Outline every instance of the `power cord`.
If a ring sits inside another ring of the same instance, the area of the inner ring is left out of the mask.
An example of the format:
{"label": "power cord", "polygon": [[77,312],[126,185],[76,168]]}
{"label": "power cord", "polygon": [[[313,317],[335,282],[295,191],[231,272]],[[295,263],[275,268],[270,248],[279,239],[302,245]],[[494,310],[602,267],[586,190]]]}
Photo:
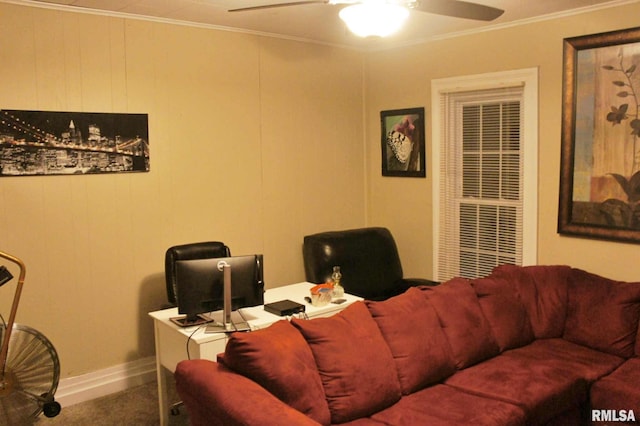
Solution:
{"label": "power cord", "polygon": [[310,319],[306,312],[302,311],[303,312],[300,312],[296,315],[291,316],[291,318],[295,318],[303,320],[308,320]]}
{"label": "power cord", "polygon": [[187,359],[191,359],[189,348],[189,344],[191,340],[197,331],[201,329],[203,327],[207,325],[205,324],[201,325],[199,325],[189,336],[186,342],[186,349]]}

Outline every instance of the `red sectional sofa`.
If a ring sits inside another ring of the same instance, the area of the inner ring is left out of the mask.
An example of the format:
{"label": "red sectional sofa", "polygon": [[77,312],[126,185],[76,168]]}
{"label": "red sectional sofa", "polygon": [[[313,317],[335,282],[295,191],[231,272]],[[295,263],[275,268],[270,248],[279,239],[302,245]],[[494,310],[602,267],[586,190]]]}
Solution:
{"label": "red sectional sofa", "polygon": [[472,280],[457,278],[436,287],[417,287],[385,301],[357,302],[331,318],[280,321],[265,329],[232,335],[218,363],[205,360],[187,360],[178,364],[175,374],[177,387],[194,425],[435,425],[567,425],[627,423],[640,424],[640,283],[619,282],[565,266],[498,266],[489,277]]}

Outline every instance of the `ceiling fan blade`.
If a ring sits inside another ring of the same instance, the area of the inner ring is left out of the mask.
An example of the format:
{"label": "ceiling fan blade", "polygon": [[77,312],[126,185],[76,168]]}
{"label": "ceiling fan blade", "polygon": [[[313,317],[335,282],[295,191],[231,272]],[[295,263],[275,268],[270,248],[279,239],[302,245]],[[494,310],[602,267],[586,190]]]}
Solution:
{"label": "ceiling fan blade", "polygon": [[416,10],[435,14],[475,20],[490,21],[495,19],[502,15],[505,11],[492,7],[459,0],[419,0],[413,9]]}
{"label": "ceiling fan blade", "polygon": [[297,1],[291,2],[270,4],[266,5],[254,6],[233,9],[227,10],[230,12],[234,12],[256,10],[273,8],[293,6],[308,4],[328,4],[330,0],[306,0],[304,1]]}

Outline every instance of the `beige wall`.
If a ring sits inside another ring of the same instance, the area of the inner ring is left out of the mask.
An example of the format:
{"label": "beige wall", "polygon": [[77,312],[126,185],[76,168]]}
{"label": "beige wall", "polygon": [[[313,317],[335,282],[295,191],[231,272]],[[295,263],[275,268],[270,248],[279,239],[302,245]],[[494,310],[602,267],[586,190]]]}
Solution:
{"label": "beige wall", "polygon": [[[265,253],[267,286],[272,287],[302,280],[301,243],[305,233],[375,224],[389,227],[397,239],[406,275],[432,277],[431,157],[427,159],[427,179],[381,178],[379,111],[425,105],[427,116],[427,149],[430,153],[430,89],[431,79],[539,66],[540,105],[539,148],[539,263],[565,263],[619,279],[638,280],[634,267],[639,251],[637,245],[560,237],[556,232],[560,145],[562,38],[636,26],[640,3],[554,20],[367,54],[329,47],[177,25],[64,12],[0,3],[0,108],[109,112],[138,112],[149,113],[151,172],[142,174],[0,178],[0,249],[24,258],[29,269],[18,320],[43,332],[55,343],[62,361],[62,377],[74,376],[153,354],[152,324],[146,314],[164,302],[163,256],[167,246],[216,238],[229,243],[234,254]],[[7,314],[14,282],[0,289],[0,312]]]}
{"label": "beige wall", "polygon": [[431,190],[432,180],[431,157],[427,157],[427,179],[414,179],[381,177],[380,168],[379,111],[384,110],[425,105],[427,118],[427,152],[431,153],[431,79],[537,67],[539,71],[538,264],[567,264],[617,279],[639,280],[636,264],[640,253],[640,246],[632,244],[589,240],[558,235],[556,231],[559,186],[562,73],[562,42],[564,38],[638,26],[640,2],[624,6],[568,17],[426,43],[420,45],[367,54],[365,85],[367,121],[366,125],[368,185],[368,223],[385,223],[396,237],[406,275],[431,277],[433,272],[432,257],[432,239]]}
{"label": "beige wall", "polygon": [[[0,3],[0,109],[149,113],[151,168],[149,173],[87,176],[9,177],[0,178],[0,249],[22,258],[29,268],[17,320],[41,331],[54,343],[61,359],[63,379],[154,354],[152,324],[146,313],[159,308],[165,300],[163,267],[164,253],[170,245],[215,239],[227,242],[235,254],[265,253],[265,278],[268,288],[305,280],[300,253],[303,235],[324,230],[365,225],[365,180],[362,114],[363,54],[348,50],[185,26],[41,9]],[[6,317],[16,280],[0,290],[0,310]]]}

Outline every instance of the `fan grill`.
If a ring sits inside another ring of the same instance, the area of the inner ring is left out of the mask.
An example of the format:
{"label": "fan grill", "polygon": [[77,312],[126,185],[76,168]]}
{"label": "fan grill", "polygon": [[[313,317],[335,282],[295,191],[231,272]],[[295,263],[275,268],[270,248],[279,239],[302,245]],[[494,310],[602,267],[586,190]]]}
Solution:
{"label": "fan grill", "polygon": [[[25,425],[32,424],[34,418],[40,414],[44,404],[53,400],[53,396],[58,386],[60,370],[57,354],[53,346],[45,336],[30,327],[18,324],[14,324],[11,334],[5,373],[5,389],[0,392],[0,424],[15,425]],[[2,334],[4,334],[4,327],[2,327]]]}

